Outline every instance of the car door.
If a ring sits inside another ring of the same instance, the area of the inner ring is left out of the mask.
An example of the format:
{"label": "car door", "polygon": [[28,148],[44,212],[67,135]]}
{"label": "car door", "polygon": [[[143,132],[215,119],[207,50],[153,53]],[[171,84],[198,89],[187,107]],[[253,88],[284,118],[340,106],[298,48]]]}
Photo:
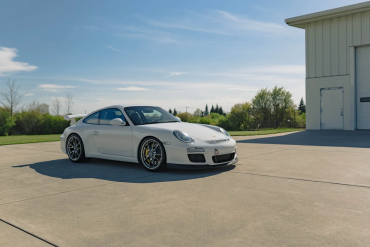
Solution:
{"label": "car door", "polygon": [[[94,142],[96,146],[100,153],[104,154],[124,156],[133,156],[132,145],[132,131],[131,127],[126,120],[120,109],[115,108],[111,108],[100,111],[100,120],[98,125],[93,126],[92,134]],[[116,126],[110,125],[110,121],[115,118],[120,118],[127,123],[125,126]]]}

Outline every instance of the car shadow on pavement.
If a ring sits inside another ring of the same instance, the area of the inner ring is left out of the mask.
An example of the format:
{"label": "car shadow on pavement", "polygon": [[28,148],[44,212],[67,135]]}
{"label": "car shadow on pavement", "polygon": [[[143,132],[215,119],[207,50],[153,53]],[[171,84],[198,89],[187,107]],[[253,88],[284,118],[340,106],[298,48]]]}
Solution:
{"label": "car shadow on pavement", "polygon": [[59,160],[54,160],[24,165],[12,166],[16,168],[23,168],[28,167],[43,175],[63,179],[71,179],[92,178],[110,181],[136,183],[150,183],[176,181],[196,179],[217,175],[234,169],[235,165],[231,165],[223,167],[204,169],[177,169],[169,166],[166,171],[153,173],[146,170],[139,164],[114,161],[97,159],[92,159],[91,161],[84,163],[73,163],[68,159],[57,159]]}
{"label": "car shadow on pavement", "polygon": [[237,143],[265,144],[297,145],[314,146],[322,146],[343,147],[370,148],[370,131],[352,131],[330,130],[307,130],[305,131],[295,132],[282,135],[264,137],[258,136],[252,139],[238,140]]}

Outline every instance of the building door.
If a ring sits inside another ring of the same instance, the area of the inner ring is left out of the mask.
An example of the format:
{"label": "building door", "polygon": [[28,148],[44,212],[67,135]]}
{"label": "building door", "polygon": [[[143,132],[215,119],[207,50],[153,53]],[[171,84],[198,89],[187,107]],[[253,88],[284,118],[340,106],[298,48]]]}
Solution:
{"label": "building door", "polygon": [[370,129],[370,46],[366,46],[357,48],[356,49],[356,79],[357,97],[356,101],[357,109],[357,129]]}
{"label": "building door", "polygon": [[321,119],[320,123],[321,129],[343,129],[343,88],[325,88],[321,90]]}

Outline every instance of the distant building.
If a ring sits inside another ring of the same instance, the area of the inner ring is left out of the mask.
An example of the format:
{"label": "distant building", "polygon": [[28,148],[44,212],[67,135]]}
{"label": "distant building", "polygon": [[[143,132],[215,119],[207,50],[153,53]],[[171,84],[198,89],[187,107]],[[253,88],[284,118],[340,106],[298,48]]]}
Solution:
{"label": "distant building", "polygon": [[370,129],[370,2],[362,3],[291,18],[285,20],[288,25],[305,29],[306,37],[306,109],[307,129],[342,129],[347,130]]}

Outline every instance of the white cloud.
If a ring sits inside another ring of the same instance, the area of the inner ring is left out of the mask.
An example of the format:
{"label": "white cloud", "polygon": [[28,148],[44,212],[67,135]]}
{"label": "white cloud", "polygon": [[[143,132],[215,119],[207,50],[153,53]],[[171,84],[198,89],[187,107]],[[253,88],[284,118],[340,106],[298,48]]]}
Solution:
{"label": "white cloud", "polygon": [[169,76],[166,77],[179,76],[187,73],[185,72],[171,72]]}
{"label": "white cloud", "polygon": [[33,96],[35,94],[31,93],[28,93],[23,96]]}
{"label": "white cloud", "polygon": [[24,76],[18,76],[16,77],[23,78],[33,79],[48,80],[52,80],[69,81],[79,81],[93,83],[104,83],[104,81],[100,81],[96,80],[81,78],[77,78],[59,77],[42,77]]}
{"label": "white cloud", "polygon": [[17,55],[17,49],[4,47],[0,47],[0,76],[7,74],[9,74],[21,71],[32,71],[38,68],[36,67],[38,66],[29,65],[28,63],[20,62],[13,61],[13,60]]}
{"label": "white cloud", "polygon": [[54,92],[63,91],[61,90],[76,88],[75,86],[66,86],[51,84],[41,84],[43,85],[39,85],[38,88],[40,88],[46,91]]}
{"label": "white cloud", "polygon": [[258,91],[259,88],[252,88],[238,87],[231,87],[233,88],[229,88],[229,90],[236,90],[241,91],[239,90],[244,91]]}
{"label": "white cloud", "polygon": [[123,28],[127,31],[117,33],[117,35],[124,37],[134,38],[145,39],[155,41],[161,43],[180,43],[180,42],[171,37],[169,33],[157,30],[155,30],[148,28],[130,26]]}
{"label": "white cloud", "polygon": [[117,88],[117,90],[128,91],[142,91],[151,90],[147,88],[146,88],[131,86],[129,87],[121,88]]}
{"label": "white cloud", "polygon": [[254,20],[242,15],[237,15],[221,10],[210,10],[203,14],[191,12],[184,18],[160,20],[156,20],[140,17],[149,25],[161,28],[182,29],[192,31],[225,35],[244,35],[251,32],[255,33],[273,35],[282,35],[293,32],[292,29],[284,25],[277,24],[277,23]]}
{"label": "white cloud", "polygon": [[113,46],[107,45],[108,49],[109,47],[110,49],[118,52],[130,54],[130,53],[125,51],[119,50],[118,49],[111,47]]}
{"label": "white cloud", "polygon": [[275,65],[271,66],[260,66],[250,67],[244,70],[247,72],[252,73],[256,73],[275,74],[295,74],[304,75],[306,70],[306,69],[305,65]]}

